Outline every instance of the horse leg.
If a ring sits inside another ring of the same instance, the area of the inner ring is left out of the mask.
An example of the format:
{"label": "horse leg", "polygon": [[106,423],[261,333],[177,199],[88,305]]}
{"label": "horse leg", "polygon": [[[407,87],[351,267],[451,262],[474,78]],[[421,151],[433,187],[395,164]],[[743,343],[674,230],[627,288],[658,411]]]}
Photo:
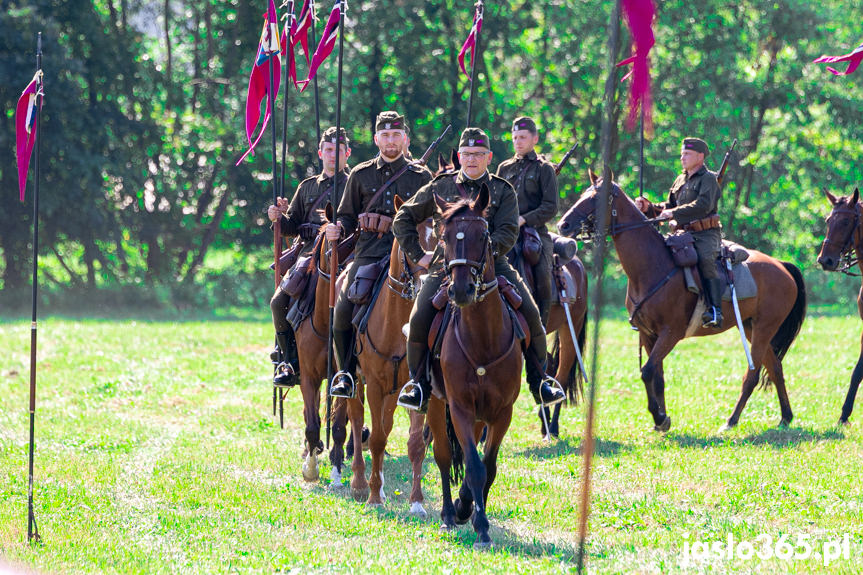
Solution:
{"label": "horse leg", "polygon": [[848,391],[842,409],[841,415],[839,421],[840,425],[847,425],[854,406],[856,396],[860,383],[863,378],[863,336],[861,336],[861,351],[851,377]]}
{"label": "horse leg", "polygon": [[423,435],[423,430],[425,423],[425,415],[411,411],[409,415],[410,420],[409,435],[407,444],[408,454],[412,469],[412,488],[409,501],[410,503],[410,513],[423,519],[427,518],[427,513],[423,506],[424,498],[421,486],[422,474],[422,465],[425,457],[426,447]]}
{"label": "horse leg", "polygon": [[724,425],[720,428],[720,432],[726,431],[737,425],[741,414],[749,398],[757,385],[760,373],[767,351],[770,347],[770,340],[778,328],[778,325],[771,325],[772,329],[764,329],[753,320],[751,330],[750,340],[752,344],[751,353],[754,369],[748,369],[743,379],[741,392],[732,414]]}
{"label": "horse leg", "polygon": [[[453,427],[463,450],[465,461],[465,482],[473,498],[473,513],[472,524],[477,534],[477,538],[474,544],[474,548],[486,548],[492,544],[488,534],[489,525],[485,510],[484,490],[487,476],[485,466],[479,456],[473,434],[476,417],[472,411],[455,404],[450,404],[450,411]],[[456,512],[463,515],[468,504],[460,499],[463,508],[459,510],[459,501],[456,502]]]}
{"label": "horse leg", "polygon": [[483,494],[486,502],[488,501],[488,496],[490,488],[496,478],[497,468],[497,459],[500,446],[505,435],[511,423],[512,417],[512,409],[511,405],[507,411],[502,411],[498,421],[491,425],[485,448],[483,461],[486,467],[487,478]]}
{"label": "horse leg", "polygon": [[[474,501],[473,493],[466,479],[462,483],[459,490],[459,496],[455,502],[456,516],[456,521],[458,525],[465,524],[470,519],[473,513],[473,509],[472,505]],[[476,422],[474,426],[474,431],[473,438],[476,445],[487,440],[488,428],[483,422]]]}
{"label": "horse leg", "polygon": [[367,394],[372,425],[371,434],[369,440],[369,448],[371,453],[372,465],[369,480],[370,493],[366,505],[382,505],[386,499],[383,489],[384,484],[383,471],[383,462],[388,435],[392,428],[395,405],[395,395],[384,395],[380,384],[371,381]]}
{"label": "horse leg", "polygon": [[772,348],[768,345],[764,358],[764,365],[769,378],[773,383],[776,389],[780,406],[781,418],[779,425],[781,427],[787,427],[793,419],[793,415],[787,393],[782,365]]}
{"label": "horse leg", "polygon": [[319,473],[317,456],[324,449],[320,439],[320,383],[315,383],[312,378],[302,373],[301,382],[301,390],[304,402],[304,410],[306,455],[302,468],[303,478],[308,482],[313,482],[319,480]]}
{"label": "horse leg", "polygon": [[341,398],[337,398],[333,405],[332,424],[333,446],[329,454],[331,469],[330,479],[332,485],[340,486],[342,478],[341,474],[344,461],[344,446],[347,433],[346,427],[347,419],[347,402]]}
{"label": "horse leg", "polygon": [[362,430],[364,419],[364,408],[362,398],[362,394],[363,386],[359,385],[357,390],[358,394],[355,398],[348,400],[348,411],[351,424],[354,446],[352,465],[352,469],[351,490],[353,498],[358,501],[364,500],[367,496],[369,491],[369,486],[365,476],[365,462],[363,457],[362,444]]}
{"label": "horse leg", "polygon": [[[662,362],[667,355],[680,339],[671,334],[670,329],[665,328],[657,337],[641,335],[641,343],[647,349],[649,356],[641,371],[641,376],[644,383],[648,401],[648,409],[654,420],[654,431],[668,431],[672,419],[667,415],[664,404],[664,380],[662,376]],[[662,390],[662,402],[657,395],[657,387]],[[657,386],[657,378],[661,383]]]}
{"label": "horse leg", "polygon": [[452,461],[452,456],[446,431],[445,412],[445,403],[433,396],[430,400],[427,415],[427,419],[433,438],[433,454],[441,476],[442,489],[441,530],[445,531],[456,528],[455,515],[455,510],[451,495],[451,485],[450,472]]}

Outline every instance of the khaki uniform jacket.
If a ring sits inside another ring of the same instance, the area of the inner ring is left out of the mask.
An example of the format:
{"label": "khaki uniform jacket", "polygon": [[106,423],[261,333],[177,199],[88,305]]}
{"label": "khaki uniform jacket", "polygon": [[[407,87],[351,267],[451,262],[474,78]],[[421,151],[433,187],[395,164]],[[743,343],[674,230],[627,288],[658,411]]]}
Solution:
{"label": "khaki uniform jacket", "polygon": [[699,170],[689,176],[685,173],[679,175],[674,182],[669,192],[669,201],[664,204],[664,208],[671,209],[673,218],[681,226],[717,213],[718,203],[721,191],[715,174],[702,166]]}
{"label": "khaki uniform jacket", "polygon": [[[319,226],[325,222],[322,213],[330,199],[329,195],[319,202],[317,201],[323,193],[329,194],[332,189],[333,179],[322,173],[304,180],[299,185],[292,199],[286,214],[281,217],[280,229],[283,236],[294,236],[299,235],[300,226],[305,223],[311,223]],[[339,176],[336,197],[337,206],[345,187],[350,171],[347,167]],[[314,242],[308,241],[302,250],[300,255],[306,255],[311,249]],[[313,213],[312,207],[317,203],[319,204]]]}
{"label": "khaki uniform jacket", "polygon": [[[497,176],[506,179],[515,188],[519,207],[519,213],[525,220],[526,225],[544,231],[546,223],[553,219],[557,213],[559,198],[557,180],[553,165],[544,158],[532,151],[522,159],[514,157],[504,161],[498,166]],[[519,177],[524,169],[524,176]]]}
{"label": "khaki uniform jacket", "polygon": [[[451,174],[439,176],[424,187],[401,207],[393,223],[393,230],[401,247],[412,261],[419,261],[425,253],[420,244],[416,226],[430,217],[434,218],[435,227],[440,228],[441,216],[434,199],[435,194],[448,202],[454,202],[463,198],[462,193],[471,200],[477,198],[484,182],[489,186],[490,200],[487,212],[487,218],[492,245],[496,258],[505,260],[505,255],[515,244],[518,233],[518,202],[512,186],[505,180],[487,172],[477,180],[471,180],[460,171],[456,176]],[[443,266],[443,253],[439,246],[435,252],[430,268],[430,273]]]}
{"label": "khaki uniform jacket", "polygon": [[[359,164],[352,170],[338,209],[338,220],[342,225],[345,235],[353,233],[357,228],[359,214],[367,212],[383,214],[391,217],[395,214],[394,199],[397,194],[404,200],[408,200],[415,196],[418,190],[432,179],[431,173],[424,167],[412,165],[376,200],[373,206],[367,205],[376,192],[397,172],[407,163],[403,156],[391,163],[385,162],[380,155],[375,158]],[[379,259],[389,255],[394,237],[392,231],[379,238],[377,233],[361,231],[354,251],[356,259]]]}

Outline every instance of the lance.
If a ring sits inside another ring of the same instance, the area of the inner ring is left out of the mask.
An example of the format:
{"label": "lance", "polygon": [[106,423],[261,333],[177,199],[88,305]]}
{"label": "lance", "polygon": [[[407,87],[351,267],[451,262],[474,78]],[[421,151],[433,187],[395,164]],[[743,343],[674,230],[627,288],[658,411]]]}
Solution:
{"label": "lance", "polygon": [[607,64],[608,73],[605,88],[601,137],[603,162],[603,180],[597,202],[597,240],[595,244],[594,274],[597,279],[594,298],[592,304],[592,314],[593,318],[591,376],[587,396],[587,413],[583,446],[583,463],[578,542],[577,569],[579,573],[584,573],[584,560],[590,499],[590,484],[591,464],[594,447],[593,433],[597,388],[598,344],[603,287],[604,260],[606,249],[606,236],[609,212],[609,195],[612,184],[611,179],[612,142],[613,136],[613,109],[616,85],[615,60],[619,48],[620,20],[620,1],[616,0],[613,5],[607,32],[608,37]]}
{"label": "lance", "polygon": [[[467,117],[466,127],[471,127],[472,109],[472,104],[475,92],[476,92],[475,82],[476,74],[476,60],[481,57],[480,48],[480,32],[478,28],[475,38],[474,55],[471,59],[470,93],[469,97]],[[482,19],[484,14],[484,7],[483,0],[478,0],[476,4],[477,18],[475,19]]]}
{"label": "lance", "polygon": [[[285,87],[285,96],[283,114],[283,123],[281,155],[281,176],[279,189],[281,197],[285,198],[286,160],[287,138],[287,121],[289,98],[289,65],[284,65],[284,78],[283,83]],[[294,0],[287,0],[287,22],[285,28],[287,30],[286,49],[292,50],[290,34],[294,18]],[[277,276],[277,282],[281,279]]]}
{"label": "lance", "polygon": [[639,197],[644,197],[644,152],[645,134],[644,117],[645,117],[644,102],[643,97],[641,101],[640,120],[640,154],[639,177]]}
{"label": "lance", "polygon": [[[333,330],[334,320],[334,311],[336,300],[336,292],[335,288],[338,263],[338,240],[331,244],[330,265],[329,304],[329,317],[327,367],[327,413],[326,446],[329,450],[331,427],[331,420],[332,402],[331,389],[334,372],[333,367],[334,358],[333,345],[334,334]],[[337,211],[337,200],[338,180],[340,173],[339,167],[341,146],[340,140],[341,126],[341,100],[342,90],[344,25],[346,5],[345,0],[340,0],[339,27],[339,43],[337,89],[336,126],[336,143],[335,170],[333,178],[333,186],[330,192],[330,202],[333,207],[334,218]]]}
{"label": "lance", "polygon": [[[29,425],[28,491],[28,542],[41,542],[33,507],[33,489],[35,437],[36,370],[37,336],[37,302],[38,280],[38,224],[40,169],[40,160],[41,138],[37,132],[42,129],[41,118],[41,111],[44,98],[43,88],[45,83],[41,74],[36,87],[37,109],[37,118],[34,136],[37,138],[34,171],[33,241],[32,300],[30,366]],[[36,69],[38,74],[42,69],[42,37],[39,31],[37,38]]]}
{"label": "lance", "polygon": [[[279,194],[279,187],[277,161],[277,142],[275,114],[274,75],[274,59],[279,56],[278,52],[270,54],[268,61],[270,83],[268,93],[269,108],[273,116],[271,124],[272,144],[272,169],[273,191],[273,205],[277,205],[277,198]],[[273,244],[275,275],[274,282],[277,289],[280,282],[280,268],[279,261],[281,253],[281,242],[280,219],[277,219],[273,227],[274,233]],[[272,31],[273,26],[268,21],[268,25]],[[268,47],[272,47],[272,37],[270,43]]]}
{"label": "lance", "polygon": [[[317,142],[320,142],[321,138],[319,100],[319,94],[317,73],[313,79],[315,103],[315,108],[316,130]],[[310,1],[311,33],[311,46],[317,46],[315,30],[316,14],[315,2],[312,0]],[[319,157],[319,167],[320,171],[323,171],[323,159]],[[339,137],[337,133],[337,142]]]}

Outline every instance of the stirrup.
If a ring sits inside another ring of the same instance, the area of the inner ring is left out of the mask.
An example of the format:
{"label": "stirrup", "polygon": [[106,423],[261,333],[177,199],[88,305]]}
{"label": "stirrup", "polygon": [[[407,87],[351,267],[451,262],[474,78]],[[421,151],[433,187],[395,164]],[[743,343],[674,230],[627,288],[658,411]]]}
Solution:
{"label": "stirrup", "polygon": [[[423,409],[423,406],[427,407],[428,400],[425,396],[422,384],[417,380],[412,378],[403,386],[397,399],[397,405],[405,408],[409,410],[417,411],[419,413],[425,413],[427,409]],[[420,399],[419,406],[403,402],[402,398],[415,389],[419,391]]]}
{"label": "stirrup", "polygon": [[[553,377],[545,373],[540,383],[538,389],[538,393],[540,400],[540,405],[544,408],[553,406],[566,400],[566,394],[561,383]],[[550,402],[543,401],[542,394],[542,387],[545,383],[551,391],[558,390],[560,391],[560,396],[556,399]]]}
{"label": "stirrup", "polygon": [[[718,308],[715,306],[711,306],[710,310],[706,310],[702,317],[702,328],[716,328],[721,327],[721,312],[718,312]],[[706,315],[711,317],[708,321],[704,321]]]}
{"label": "stirrup", "polygon": [[[348,399],[353,399],[356,395],[356,385],[353,377],[348,371],[341,370],[334,375],[333,380],[339,382],[332,385],[330,389],[330,397],[340,397]],[[350,385],[350,391],[347,392],[336,389],[346,378]]]}
{"label": "stirrup", "polygon": [[274,387],[281,388],[290,388],[295,386],[299,383],[297,379],[299,374],[297,373],[292,364],[285,362],[280,362],[275,369],[273,381]]}

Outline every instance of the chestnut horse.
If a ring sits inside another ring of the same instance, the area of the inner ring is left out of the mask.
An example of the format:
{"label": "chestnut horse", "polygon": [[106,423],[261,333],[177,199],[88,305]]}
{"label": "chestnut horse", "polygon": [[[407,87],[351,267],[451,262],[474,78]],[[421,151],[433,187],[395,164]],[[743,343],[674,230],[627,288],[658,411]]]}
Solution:
{"label": "chestnut horse", "polygon": [[[360,499],[368,495],[367,505],[381,505],[386,498],[383,489],[383,462],[388,438],[392,430],[398,392],[409,378],[406,358],[406,341],[401,327],[408,322],[418,290],[419,275],[426,270],[412,264],[395,240],[391,248],[388,276],[370,312],[366,330],[358,338],[358,362],[364,378],[365,395],[368,401],[371,423],[369,445],[372,461],[372,468],[368,483],[365,478],[365,463],[359,446],[364,416],[363,402],[357,398],[347,400],[354,440],[351,488],[355,498]],[[424,500],[421,487],[422,469],[426,446],[423,439],[424,415],[411,410],[408,444],[408,456],[412,466],[412,490],[410,496],[410,513],[425,518],[427,514],[422,504]],[[427,252],[435,249],[431,221],[418,225],[421,245]],[[395,205],[397,211],[403,202],[396,196]]]}
{"label": "chestnut horse", "polygon": [[[613,182],[609,194],[610,225],[608,229],[628,280],[626,306],[631,315],[630,323],[639,330],[640,343],[650,356],[640,371],[656,431],[667,431],[671,423],[665,405],[663,360],[681,339],[690,335],[705,336],[736,328],[735,316],[730,302],[723,302],[723,314],[726,319],[720,328],[697,328],[692,334],[686,331],[698,302],[698,296],[687,289],[683,275],[675,265],[662,236],[628,196]],[[781,411],[780,426],[788,426],[793,417],[786,390],[781,361],[800,329],[806,310],[805,286],[799,268],[751,249],[747,264],[757,286],[757,296],[738,301],[746,335],[751,343],[751,354],[755,369],[748,370],[743,379],[742,390],[733,412],[721,430],[729,429],[737,424],[748,399],[758,383],[763,367],[769,380],[775,384]],[[584,228],[590,231],[594,224],[600,186],[594,178],[593,184],[566,213],[557,225],[562,234],[574,235]]]}
{"label": "chestnut horse", "polygon": [[[522,354],[511,317],[502,300],[495,275],[494,261],[487,223],[483,216],[489,202],[489,190],[484,186],[474,203],[464,200],[451,204],[435,197],[443,216],[441,235],[450,284],[448,291],[450,305],[454,305],[452,318],[443,336],[439,362],[434,365],[436,382],[443,382],[446,404],[435,396],[430,399],[428,418],[434,439],[434,455],[441,474],[443,501],[441,513],[442,529],[449,529],[471,518],[477,537],[474,546],[478,548],[490,547],[489,524],[485,509],[490,488],[496,476],[498,451],[512,419],[513,407],[521,388]],[[464,478],[454,505],[449,484],[462,473],[462,457],[464,461]],[[477,444],[484,424],[488,429],[482,462],[477,451]]]}
{"label": "chestnut horse", "polygon": [[[315,249],[311,252],[317,272],[314,311],[295,329],[300,367],[300,386],[304,404],[305,438],[306,454],[302,469],[304,479],[310,482],[317,481],[319,477],[317,456],[323,451],[323,444],[320,438],[321,425],[320,408],[321,384],[327,377],[327,346],[329,323],[329,285],[330,279],[328,242],[324,238],[325,225],[322,225],[315,242]],[[332,466],[330,479],[334,485],[340,485],[346,432],[347,405],[342,401],[336,400],[333,407],[333,437],[334,445],[329,455]],[[325,214],[328,221],[332,219],[332,207],[328,203]]]}
{"label": "chestnut horse", "polygon": [[[863,227],[860,222],[863,217],[863,207],[859,202],[859,189],[855,189],[851,196],[835,197],[825,189],[825,194],[833,207],[827,219],[827,231],[817,260],[824,270],[837,271],[841,262],[843,266],[839,271],[846,271],[856,264],[863,273],[861,258],[863,254]],[[856,396],[863,374],[863,336],[861,336],[861,351],[851,377],[849,387],[838,424],[847,425],[852,412]],[[863,320],[863,285],[862,284],[857,299],[858,313]]]}

